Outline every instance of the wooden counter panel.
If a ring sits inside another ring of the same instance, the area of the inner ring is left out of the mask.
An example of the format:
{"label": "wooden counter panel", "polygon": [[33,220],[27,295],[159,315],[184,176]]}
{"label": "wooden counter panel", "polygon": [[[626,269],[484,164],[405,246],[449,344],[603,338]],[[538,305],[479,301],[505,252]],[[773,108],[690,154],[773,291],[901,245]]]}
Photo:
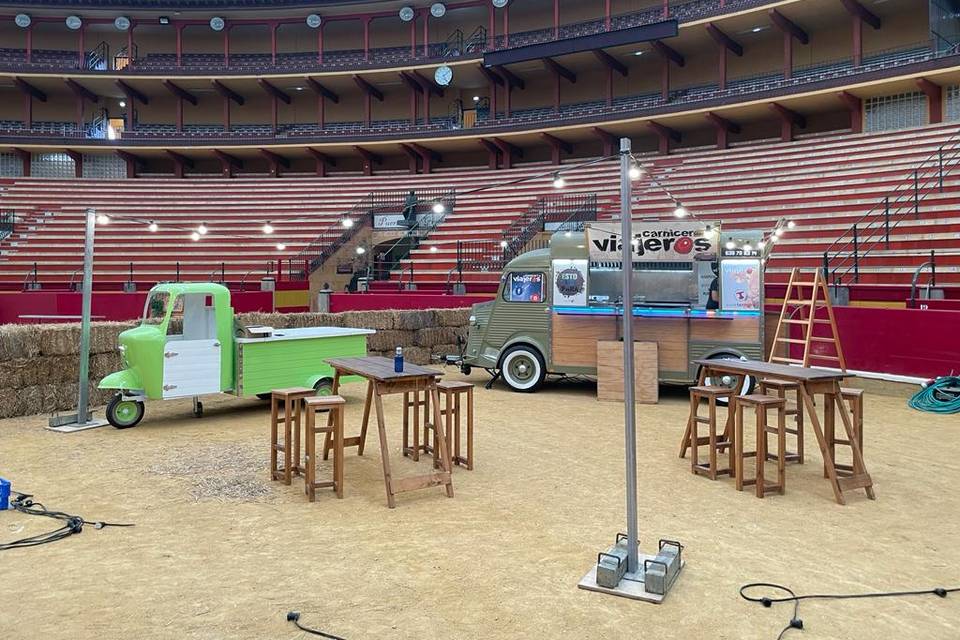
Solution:
{"label": "wooden counter panel", "polygon": [[638,342],[656,342],[658,346],[658,357],[660,372],[669,371],[675,372],[688,370],[688,337],[689,327],[687,318],[653,318],[635,317],[633,325],[633,341]]}
{"label": "wooden counter panel", "polygon": [[597,342],[601,340],[615,340],[618,336],[617,323],[620,319],[612,316],[577,316],[552,314],[552,362],[557,365],[595,368],[597,364]]}
{"label": "wooden counter panel", "polygon": [[690,339],[696,341],[725,342],[759,342],[761,316],[730,319],[690,319]]}

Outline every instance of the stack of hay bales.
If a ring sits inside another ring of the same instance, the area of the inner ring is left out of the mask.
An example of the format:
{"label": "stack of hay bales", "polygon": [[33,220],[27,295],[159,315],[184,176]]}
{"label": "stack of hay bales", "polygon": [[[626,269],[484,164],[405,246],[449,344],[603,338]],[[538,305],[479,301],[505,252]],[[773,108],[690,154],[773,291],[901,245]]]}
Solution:
{"label": "stack of hay bales", "polygon": [[[43,325],[0,325],[0,418],[75,409],[78,395],[80,324],[47,324]],[[97,383],[106,375],[122,368],[117,343],[119,333],[136,325],[132,323],[101,322],[92,324],[91,330],[89,370],[91,405],[103,404],[110,398],[110,392],[96,388]]]}
{"label": "stack of hay bales", "polygon": [[[76,409],[80,334],[80,324],[10,325],[0,325],[0,418]],[[470,310],[466,308],[395,311],[359,311],[334,314],[326,313],[253,313],[239,314],[236,319],[239,325],[267,325],[278,329],[320,326],[367,328],[377,330],[368,340],[368,354],[392,357],[397,346],[403,347],[406,361],[416,364],[427,364],[446,355],[459,353],[458,338],[466,339]],[[90,405],[95,406],[105,404],[113,392],[95,388],[103,377],[122,368],[117,339],[120,332],[133,327],[139,323],[97,322],[92,324],[90,354]]]}

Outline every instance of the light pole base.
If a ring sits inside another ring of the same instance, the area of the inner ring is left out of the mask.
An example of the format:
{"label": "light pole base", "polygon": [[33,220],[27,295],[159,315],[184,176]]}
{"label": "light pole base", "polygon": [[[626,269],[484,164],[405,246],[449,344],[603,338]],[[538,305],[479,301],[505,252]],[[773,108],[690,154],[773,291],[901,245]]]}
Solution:
{"label": "light pole base", "polygon": [[[595,564],[591,569],[578,583],[578,588],[655,604],[661,604],[667,595],[650,592],[646,590],[642,568],[636,573],[626,573],[616,586],[612,588],[602,586],[597,583],[596,576],[597,568]],[[653,561],[656,556],[640,553],[638,558],[641,568],[647,560]],[[680,571],[687,564],[681,560]],[[679,570],[676,576],[679,577]]]}
{"label": "light pole base", "polygon": [[110,423],[104,419],[100,419],[94,420],[89,413],[85,422],[78,422],[78,414],[67,414],[69,415],[56,416],[49,419],[49,424],[45,429],[62,433],[70,433],[106,426]]}

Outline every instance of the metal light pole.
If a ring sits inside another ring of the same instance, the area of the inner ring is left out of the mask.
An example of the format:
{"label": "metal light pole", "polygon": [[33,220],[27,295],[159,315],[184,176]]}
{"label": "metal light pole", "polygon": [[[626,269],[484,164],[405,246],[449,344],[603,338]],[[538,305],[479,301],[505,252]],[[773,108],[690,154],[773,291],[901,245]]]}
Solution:
{"label": "metal light pole", "polygon": [[89,348],[90,344],[93,261],[96,215],[95,209],[89,208],[86,213],[84,256],[83,270],[81,336],[79,352],[78,397],[77,413],[73,415],[58,416],[50,419],[48,429],[64,432],[71,432],[103,426],[108,422],[101,420],[92,420],[88,410],[89,400]]}
{"label": "metal light pole", "polygon": [[630,165],[631,161],[631,140],[623,137],[620,141],[620,165],[621,181],[620,190],[621,204],[622,284],[623,316],[622,320],[624,389],[625,451],[627,529],[628,573],[636,573],[639,568],[637,540],[638,536],[636,453],[636,434],[634,392],[635,388],[632,309],[633,292],[632,281],[632,226]]}

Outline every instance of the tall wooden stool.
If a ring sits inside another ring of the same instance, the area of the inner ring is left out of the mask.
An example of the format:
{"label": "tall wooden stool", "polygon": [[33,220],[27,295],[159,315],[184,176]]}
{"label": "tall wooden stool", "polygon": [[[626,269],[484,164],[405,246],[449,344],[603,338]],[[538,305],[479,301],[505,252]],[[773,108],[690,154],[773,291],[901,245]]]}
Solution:
{"label": "tall wooden stool", "polygon": [[[306,415],[305,426],[306,453],[305,468],[305,492],[311,502],[315,501],[317,488],[333,487],[338,498],[343,498],[344,452],[343,409],[345,403],[345,399],[338,395],[330,396],[316,396],[305,399],[303,403]],[[316,482],[316,434],[325,434],[325,451],[330,447],[326,446],[331,443],[334,452],[333,461],[333,481]],[[323,411],[329,411],[328,424],[317,426],[316,414]]]}
{"label": "tall wooden stool", "polygon": [[[836,437],[834,405],[828,402],[825,409],[824,432],[824,438],[838,474],[842,476],[852,475],[854,467],[850,464],[836,463],[836,445],[850,446],[851,442],[846,439]],[[852,425],[858,446],[862,455],[863,449],[863,389],[840,387],[842,401],[849,409],[852,420]],[[823,474],[827,477],[826,468]]]}
{"label": "tall wooden stool", "polygon": [[[426,426],[429,421],[430,405],[429,391],[425,388],[403,393],[403,421],[402,434],[403,438],[402,455],[411,457],[415,461],[419,461],[420,451],[430,453],[426,447]],[[420,432],[421,426],[420,407],[423,407],[423,424],[424,443],[421,444]],[[411,409],[413,419],[411,423]],[[412,444],[410,439],[412,434]]]}
{"label": "tall wooden stool", "polygon": [[[437,383],[441,405],[440,410],[435,412],[436,423],[443,419],[447,446],[451,449],[451,459],[454,464],[465,466],[467,470],[473,470],[473,397],[474,385],[468,382],[443,380]],[[439,453],[436,447],[429,440],[430,429],[435,428],[431,422],[425,426],[422,450],[432,452],[435,466],[439,468]],[[465,396],[466,457],[461,456],[461,437],[462,425],[461,396]]]}
{"label": "tall wooden stool", "polygon": [[[689,388],[690,394],[690,410],[686,432],[691,453],[691,473],[707,476],[712,480],[716,480],[719,474],[734,475],[734,453],[732,443],[726,429],[721,433],[717,434],[717,399],[731,395],[731,389],[723,386],[694,386]],[[726,448],[729,459],[727,468],[718,468],[718,452]],[[704,445],[708,446],[708,461],[704,465],[699,462],[699,449]],[[700,416],[699,411],[703,400],[707,400],[708,416]],[[707,436],[700,436],[700,425],[707,425]]]}
{"label": "tall wooden stool", "polygon": [[[282,480],[287,485],[291,484],[292,474],[300,474],[300,434],[302,401],[315,394],[315,389],[303,387],[294,387],[290,388],[276,389],[271,392],[271,433],[270,476],[271,480]],[[284,465],[282,469],[278,467],[279,451],[284,453]],[[280,421],[283,421],[283,441],[278,441]]]}
{"label": "tall wooden stool", "polygon": [[[745,485],[755,485],[757,498],[763,498],[767,491],[776,491],[782,495],[785,491],[786,438],[785,417],[785,399],[778,397],[761,394],[751,394],[737,397],[734,409],[734,444],[736,463],[736,472],[735,477],[737,490],[742,491]],[[745,407],[752,407],[756,414],[756,451],[744,451],[743,413]],[[768,436],[771,432],[777,435],[777,482],[767,484],[764,474],[764,467],[769,453]],[[755,477],[751,479],[745,477],[744,462],[747,457],[754,457],[756,461]],[[777,425],[771,427],[767,421],[769,409],[777,410]]]}
{"label": "tall wooden stool", "polygon": [[[795,428],[786,427],[786,433],[796,437],[796,449],[792,452],[788,451],[786,455],[786,461],[804,464],[804,415],[803,404],[800,397],[799,385],[795,382],[775,379],[760,379],[759,390],[761,394],[782,398],[786,401],[784,412],[785,417],[794,416]],[[792,392],[794,395],[791,399],[787,394]]]}

